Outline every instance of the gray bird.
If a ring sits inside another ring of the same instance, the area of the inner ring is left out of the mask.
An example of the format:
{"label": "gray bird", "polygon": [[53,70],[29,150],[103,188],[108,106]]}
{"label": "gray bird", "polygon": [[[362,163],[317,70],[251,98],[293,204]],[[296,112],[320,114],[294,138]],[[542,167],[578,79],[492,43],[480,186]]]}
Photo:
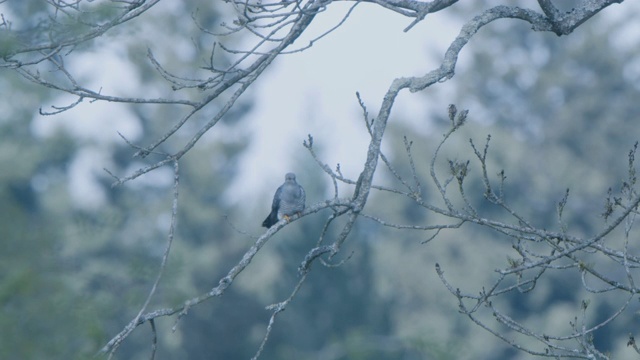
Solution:
{"label": "gray bird", "polygon": [[306,195],[304,189],[297,183],[295,174],[291,173],[287,173],[285,177],[285,181],[277,190],[274,196],[272,205],[271,212],[263,222],[261,226],[269,228],[275,224],[280,220],[284,218],[288,220],[292,216],[300,213],[304,210],[305,206]]}

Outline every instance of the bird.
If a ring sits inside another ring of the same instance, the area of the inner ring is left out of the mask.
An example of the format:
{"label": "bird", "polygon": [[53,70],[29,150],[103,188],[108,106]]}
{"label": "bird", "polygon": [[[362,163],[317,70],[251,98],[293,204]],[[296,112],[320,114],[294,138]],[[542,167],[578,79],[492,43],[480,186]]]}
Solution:
{"label": "bird", "polygon": [[270,213],[262,223],[262,227],[269,228],[275,224],[280,220],[284,218],[288,221],[291,216],[298,214],[298,215],[304,210],[305,206],[306,195],[304,189],[296,181],[296,175],[290,172],[285,175],[285,181],[275,192]]}

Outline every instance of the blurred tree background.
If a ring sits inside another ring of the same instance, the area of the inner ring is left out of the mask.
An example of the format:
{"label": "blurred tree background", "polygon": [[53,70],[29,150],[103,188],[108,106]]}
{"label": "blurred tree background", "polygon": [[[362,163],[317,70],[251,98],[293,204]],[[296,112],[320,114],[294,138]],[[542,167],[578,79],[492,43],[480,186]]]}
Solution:
{"label": "blurred tree background", "polygon": [[[567,188],[571,190],[564,220],[573,233],[589,236],[602,228],[608,188],[619,191],[628,175],[628,154],[640,137],[636,123],[640,109],[636,103],[640,93],[640,40],[634,20],[638,13],[637,8],[618,18],[598,16],[567,38],[532,32],[528,26],[517,21],[505,21],[485,26],[469,46],[454,81],[444,85],[448,97],[437,95],[443,102],[431,113],[438,126],[422,131],[411,120],[393,128],[396,162],[405,162],[404,176],[411,177],[401,138],[406,135],[414,144],[412,154],[431,154],[451,123],[442,110],[448,101],[470,111],[470,123],[447,145],[445,158],[464,161],[471,159],[473,177],[467,185],[467,192],[482,213],[490,213],[497,208],[483,199],[484,188],[469,143],[469,139],[482,148],[488,134],[492,135],[489,150],[490,176],[497,180],[499,171],[506,170],[505,196],[511,207],[534,221],[534,226],[547,229],[558,228],[557,207]],[[389,290],[398,305],[392,307],[399,334],[408,332],[412,338],[427,339],[457,351],[453,358],[484,359],[527,359],[532,357],[498,341],[463,317],[456,318],[457,304],[454,297],[442,297],[442,284],[432,269],[439,262],[450,281],[465,291],[478,293],[497,275],[494,271],[516,255],[506,238],[475,225],[465,225],[460,229],[443,232],[421,252],[409,250],[428,237],[418,231],[400,241],[398,231],[392,228],[376,244],[378,255],[386,260],[397,256],[402,260],[394,264],[376,263],[387,284],[405,283],[401,291]],[[582,300],[588,303],[586,327],[595,324],[610,316],[624,301],[614,296],[588,293],[581,284],[580,271],[572,270],[552,272],[551,281],[540,282],[532,295],[504,297],[507,313],[523,323],[536,323],[543,332],[570,328],[570,322],[581,317]],[[634,358],[627,345],[628,334],[636,331],[638,304],[634,301],[618,321],[595,332],[594,342],[598,348],[616,359]],[[370,207],[382,218],[417,224],[429,223],[413,203]],[[476,13],[481,4],[466,4],[468,12],[460,11],[462,18]],[[428,180],[428,158],[422,158],[421,177]],[[517,333],[501,327],[508,338],[517,338]],[[440,196],[435,189],[430,189],[433,197]],[[613,278],[622,275],[612,271]]]}
{"label": "blurred tree background", "polygon": [[[166,168],[120,187],[110,188],[111,179],[101,168],[122,171],[137,167],[130,148],[115,136],[107,142],[79,136],[66,126],[43,132],[38,108],[56,99],[57,94],[29,83],[5,70],[1,70],[0,157],[3,170],[0,174],[0,328],[0,359],[80,359],[90,357],[136,315],[148,292],[162,257],[171,206],[172,169]],[[480,144],[492,133],[490,157],[496,172],[505,168],[507,180],[505,191],[513,205],[537,220],[541,228],[557,227],[555,208],[567,188],[572,188],[568,212],[572,230],[590,234],[601,219],[608,187],[616,187],[626,175],[628,152],[639,137],[636,124],[640,86],[640,37],[630,29],[639,14],[630,11],[623,20],[599,15],[565,38],[533,31],[517,21],[501,21],[484,28],[465,50],[465,62],[449,85],[452,97],[433,104],[432,123],[424,132],[414,119],[396,119],[386,142],[396,163],[406,163],[402,135],[415,142],[414,154],[426,154],[418,165],[424,178],[428,178],[428,164],[435,145],[446,128],[445,105],[452,102],[470,110],[470,123],[445,150],[447,158],[472,159],[468,137]],[[487,282],[512,251],[506,241],[472,226],[441,233],[435,240],[421,246],[426,234],[386,229],[362,219],[347,245],[352,256],[339,267],[317,267],[289,308],[280,317],[262,356],[266,359],[504,359],[528,358],[458,315],[456,299],[446,291],[433,269],[439,262],[453,282],[469,289]],[[252,139],[237,126],[251,109],[251,98],[246,98],[225,120],[225,131],[234,136],[209,136],[181,161],[179,226],[169,264],[151,308],[169,307],[210,289],[251,244],[268,203],[251,203],[248,208],[224,199],[241,163],[238,159]],[[318,233],[328,212],[307,217],[280,232],[222,297],[191,309],[172,332],[174,317],[157,321],[160,339],[157,359],[245,359],[253,356],[262,339],[270,314],[264,307],[287,297],[298,276],[297,267],[315,240],[306,235]],[[616,305],[616,298],[590,296],[579,283],[579,271],[554,273],[553,280],[538,285],[535,297],[512,296],[504,300],[516,318],[540,322],[545,328],[564,327],[580,313],[580,301],[591,300],[591,317],[606,316]],[[142,89],[153,91],[156,80],[145,56],[148,44],[189,39],[198,47],[209,41],[190,20],[190,9],[179,3],[157,8],[145,22],[134,22],[119,31],[137,35],[119,45],[119,56],[132,66]],[[628,358],[627,334],[635,331],[636,303],[623,319],[598,331],[594,342],[617,359]],[[136,141],[150,142],[176,117],[173,106],[125,108],[140,129]],[[428,220],[417,208],[379,194],[374,197],[364,212],[405,223],[417,224]],[[330,185],[309,157],[291,159],[311,202],[330,196]],[[115,354],[118,359],[148,359],[151,331],[136,331]],[[155,56],[188,72],[203,61],[193,52],[157,47]],[[73,196],[76,176],[87,176],[102,196],[88,206]],[[3,3],[25,20],[44,10],[28,1]],[[220,21],[216,2],[199,2],[198,19],[213,23]],[[479,179],[474,186],[477,203],[482,204],[482,185]],[[464,8],[452,17],[467,19],[474,11]],[[87,161],[97,163],[95,170],[77,172]],[[104,46],[99,38],[92,46]]]}

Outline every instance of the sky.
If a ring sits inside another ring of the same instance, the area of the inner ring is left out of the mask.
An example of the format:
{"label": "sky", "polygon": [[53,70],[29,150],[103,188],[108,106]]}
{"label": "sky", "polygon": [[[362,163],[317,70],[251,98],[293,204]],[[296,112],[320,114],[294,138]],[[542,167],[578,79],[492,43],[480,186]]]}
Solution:
{"label": "sky", "polygon": [[[264,190],[252,182],[257,174],[273,187],[279,185],[287,171],[295,171],[298,165],[272,159],[291,159],[291,153],[298,153],[297,160],[314,161],[301,144],[310,133],[314,138],[314,143],[324,148],[323,160],[334,169],[337,162],[346,176],[357,179],[365,160],[368,140],[361,109],[355,94],[359,92],[368,109],[370,116],[375,116],[385,93],[394,78],[423,74],[437,67],[435,54],[442,54],[458,32],[459,26],[442,16],[436,16],[416,26],[407,33],[402,31],[412,20],[372,4],[359,4],[342,26],[303,52],[281,56],[255,85],[256,105],[245,121],[245,125],[252,134],[252,143],[248,151],[244,154],[241,179],[236,185],[244,189],[250,188],[260,192]],[[338,24],[348,11],[352,3],[333,3],[327,11],[319,15],[305,37],[298,42],[305,46],[309,40]],[[411,94],[406,90],[395,104],[395,116],[409,117],[425,113],[427,105],[423,94]],[[300,174],[299,181],[304,181],[304,174]]]}

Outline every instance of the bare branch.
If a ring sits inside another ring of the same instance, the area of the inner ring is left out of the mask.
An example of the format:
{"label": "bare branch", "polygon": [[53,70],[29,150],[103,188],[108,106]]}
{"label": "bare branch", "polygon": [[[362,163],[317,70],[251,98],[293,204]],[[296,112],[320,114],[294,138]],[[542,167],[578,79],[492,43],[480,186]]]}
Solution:
{"label": "bare branch", "polygon": [[[123,330],[109,341],[100,351],[101,354],[113,353],[121,342],[130,334],[133,329],[146,322],[159,317],[171,316],[177,314],[176,324],[183,316],[187,315],[191,307],[195,306],[213,297],[218,297],[222,295],[233,282],[238,275],[249,265],[258,252],[275,233],[289,224],[286,220],[281,220],[270,228],[262,235],[255,242],[245,253],[239,262],[223,277],[219,280],[218,285],[214,287],[208,292],[184,301],[182,305],[177,307],[160,309],[136,316]],[[303,217],[309,214],[314,213],[326,208],[347,206],[349,202],[345,200],[338,199],[316,204],[310,207],[306,208],[300,216]]]}

